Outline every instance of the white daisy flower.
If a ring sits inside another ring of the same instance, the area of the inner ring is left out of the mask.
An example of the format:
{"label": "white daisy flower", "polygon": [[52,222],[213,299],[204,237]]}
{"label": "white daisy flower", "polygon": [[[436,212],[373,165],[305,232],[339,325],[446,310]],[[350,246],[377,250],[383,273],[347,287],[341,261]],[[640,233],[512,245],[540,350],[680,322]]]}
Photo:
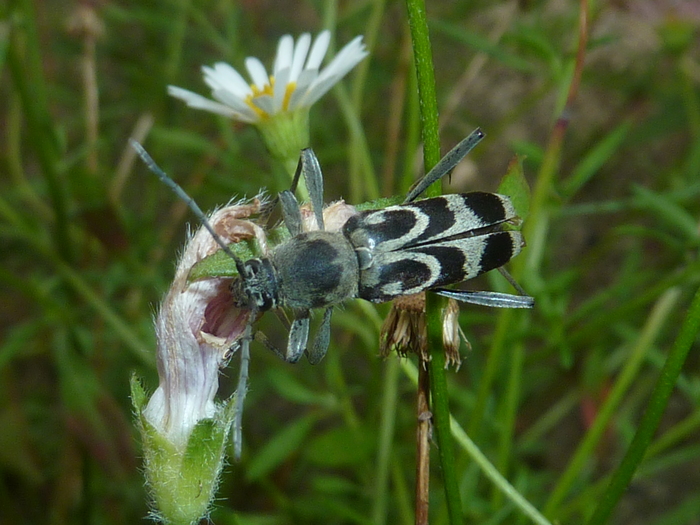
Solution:
{"label": "white daisy flower", "polygon": [[310,107],[326,93],[368,54],[362,41],[362,36],[358,36],[340,50],[333,60],[324,69],[319,68],[328,48],[332,34],[327,30],[320,33],[313,43],[309,33],[302,34],[295,43],[291,35],[284,35],[279,42],[271,75],[260,60],[254,57],[246,58],[245,65],[252,82],[247,82],[240,73],[227,63],[219,62],[212,67],[203,66],[204,81],[212,90],[213,100],[176,86],[167,86],[169,94],[184,101],[188,106],[226,116],[244,122],[258,124],[276,115]]}

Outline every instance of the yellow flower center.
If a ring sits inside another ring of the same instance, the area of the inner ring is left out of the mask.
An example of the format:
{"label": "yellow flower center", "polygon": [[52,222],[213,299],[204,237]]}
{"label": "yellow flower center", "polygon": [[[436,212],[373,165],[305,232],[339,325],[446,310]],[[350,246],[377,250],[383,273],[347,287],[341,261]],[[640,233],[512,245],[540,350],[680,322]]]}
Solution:
{"label": "yellow flower center", "polygon": [[[267,96],[274,97],[274,85],[275,81],[274,77],[270,76],[269,81],[261,90],[255,83],[250,85],[252,93],[246,97],[246,103],[258,116],[262,120],[266,120],[272,116],[255,104],[254,101],[257,97]],[[288,111],[290,99],[296,88],[296,82],[289,82],[286,86],[281,111]]]}

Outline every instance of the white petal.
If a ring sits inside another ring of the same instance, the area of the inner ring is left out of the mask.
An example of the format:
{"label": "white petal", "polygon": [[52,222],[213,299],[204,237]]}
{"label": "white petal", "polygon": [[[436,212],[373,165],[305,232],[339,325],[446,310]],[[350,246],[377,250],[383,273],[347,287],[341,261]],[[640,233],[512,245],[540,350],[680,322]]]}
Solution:
{"label": "white petal", "polygon": [[306,91],[295,90],[292,94],[288,106],[288,110],[293,111],[299,107],[306,106],[310,106],[306,104],[305,105],[305,101],[308,97]]}
{"label": "white petal", "polygon": [[273,115],[275,113],[274,106],[274,101],[272,96],[266,95],[256,97],[252,100],[253,104],[269,115]]}
{"label": "white petal", "polygon": [[228,90],[243,99],[252,92],[249,84],[233,67],[226,63],[222,62],[218,62],[211,68],[204,66],[202,69],[205,76],[204,80],[213,90],[224,89]]}
{"label": "white petal", "polygon": [[228,117],[238,118],[237,112],[226,105],[220,104],[190,91],[174,86],[167,86],[168,94],[174,97],[182,100],[190,107],[204,110]]}
{"label": "white petal", "polygon": [[257,114],[248,105],[243,99],[241,99],[227,90],[214,90],[212,93],[213,97],[232,109],[236,114],[236,118],[245,122],[256,122],[258,118]]}
{"label": "white petal", "polygon": [[291,67],[294,45],[294,41],[291,35],[283,35],[279,42],[273,70],[275,78],[278,76],[280,70]]}
{"label": "white petal", "polygon": [[309,33],[303,33],[298,39],[295,45],[290,77],[290,81],[296,81],[296,80],[301,72],[308,53],[311,42],[311,37]]}
{"label": "white petal", "polygon": [[297,89],[302,91],[306,91],[311,84],[315,81],[318,75],[318,70],[314,69],[304,69],[301,74],[297,80]]}
{"label": "white petal", "polygon": [[318,71],[314,69],[315,70],[304,69],[297,80],[295,90],[290,99],[288,109],[293,110],[297,108],[300,102],[304,101],[306,98],[306,94],[318,75]]}
{"label": "white petal", "polygon": [[319,81],[318,79],[306,92],[302,98],[298,101],[298,105],[310,107],[331,89],[337,82],[340,78],[327,78]]}
{"label": "white petal", "polygon": [[322,61],[328,49],[330,43],[331,35],[330,31],[326,30],[318,35],[315,40],[306,64],[305,69],[319,69]]}
{"label": "white petal", "polygon": [[309,89],[310,93],[303,101],[304,105],[310,106],[326,93],[333,85],[339,81],[368,54],[362,42],[362,36],[358,36],[348,44],[338,53],[327,67],[322,71]]}
{"label": "white petal", "polygon": [[268,84],[269,80],[265,67],[260,61],[260,60],[254,57],[246,57],[245,64],[253,82],[260,90],[264,90],[265,86]]}
{"label": "white petal", "polygon": [[338,80],[344,76],[368,54],[362,41],[362,36],[358,36],[345,46],[339,52],[320,74],[321,77],[327,76],[338,76]]}
{"label": "white petal", "polygon": [[290,69],[291,68],[287,67],[280,70],[275,76],[274,93],[274,101],[275,113],[279,112],[283,109],[282,107],[287,88],[287,84],[289,83]]}

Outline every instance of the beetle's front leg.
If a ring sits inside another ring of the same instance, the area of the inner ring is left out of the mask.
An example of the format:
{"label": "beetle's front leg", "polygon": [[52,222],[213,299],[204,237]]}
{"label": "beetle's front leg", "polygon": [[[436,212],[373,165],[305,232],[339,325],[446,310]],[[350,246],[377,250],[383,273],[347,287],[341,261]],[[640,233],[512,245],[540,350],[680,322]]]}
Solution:
{"label": "beetle's front leg", "polygon": [[253,337],[253,339],[259,343],[263,344],[266,348],[270,350],[278,357],[283,360],[286,360],[286,354],[262,332],[256,331]]}
{"label": "beetle's front leg", "polygon": [[295,317],[290,328],[289,336],[286,355],[284,357],[287,362],[296,363],[303,354],[306,349],[309,334],[310,318],[309,320],[310,312],[305,310],[299,317]]}
{"label": "beetle's front leg", "polygon": [[301,151],[300,162],[300,168],[303,174],[319,230],[324,230],[323,209],[324,192],[323,185],[323,176],[319,162],[315,154],[311,148],[307,148]]}

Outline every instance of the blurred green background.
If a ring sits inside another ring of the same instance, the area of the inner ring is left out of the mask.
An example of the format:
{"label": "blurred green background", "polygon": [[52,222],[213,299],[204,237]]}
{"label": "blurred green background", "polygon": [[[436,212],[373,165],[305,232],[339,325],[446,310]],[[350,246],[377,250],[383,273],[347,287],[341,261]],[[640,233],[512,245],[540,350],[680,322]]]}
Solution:
{"label": "blurred green background", "polygon": [[[352,203],[403,192],[420,172],[418,106],[404,2],[240,1],[10,2],[0,7],[0,523],[137,523],[148,513],[128,387],[131,372],[139,373],[152,391],[157,384],[152,316],[169,282],[191,215],[132,155],[126,139],[139,137],[156,161],[207,210],[239,196],[282,190],[284,178],[253,129],[188,107],[165,94],[168,83],[208,95],[199,66],[225,60],[242,72],[245,56],[257,56],[269,67],[280,35],[333,29],[335,50],[362,33],[372,55],[311,110],[311,141],[325,173],[326,202],[342,197]],[[587,47],[582,76],[543,211],[534,218],[518,274],[523,287],[537,299],[534,311],[515,315],[471,306],[462,307],[461,324],[471,344],[460,371],[448,373],[452,413],[482,450],[532,504],[560,523],[582,523],[589,517],[632,438],[700,278],[698,215],[700,208],[700,5],[694,0],[591,2]],[[378,358],[379,327],[389,307],[353,301],[335,313],[332,346],[321,365],[283,363],[266,349],[254,344],[244,426],[244,458],[226,469],[213,518],[214,523],[413,523],[415,389],[393,358]],[[478,125],[487,138],[454,173],[448,191],[495,190],[515,152],[526,155],[525,174],[535,186],[574,71],[580,4],[572,1],[445,1],[428,1],[444,152]],[[691,351],[651,448],[611,520],[612,524],[700,524],[700,380],[697,344]],[[466,523],[527,523],[458,445],[456,458]],[[447,523],[437,466],[431,481],[432,523]],[[273,315],[260,322],[270,338],[282,343],[286,335]],[[507,289],[497,275],[470,281],[469,289]],[[235,389],[236,362],[222,374],[222,397]]]}

